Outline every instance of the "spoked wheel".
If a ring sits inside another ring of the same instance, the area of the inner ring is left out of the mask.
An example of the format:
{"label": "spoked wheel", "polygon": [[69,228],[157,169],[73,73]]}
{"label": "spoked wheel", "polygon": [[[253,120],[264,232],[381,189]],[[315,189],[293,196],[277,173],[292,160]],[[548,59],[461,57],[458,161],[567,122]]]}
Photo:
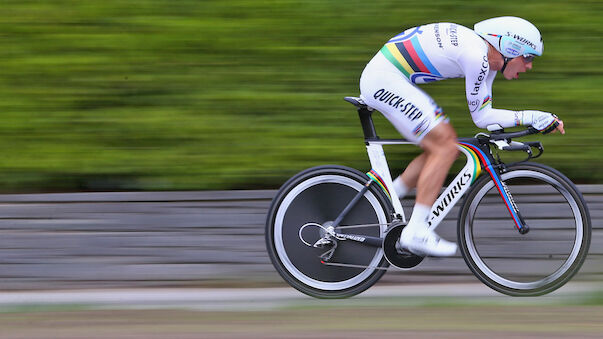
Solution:
{"label": "spoked wheel", "polygon": [[532,163],[510,166],[502,176],[519,210],[530,230],[527,234],[520,234],[510,216],[509,212],[492,180],[486,176],[481,177],[468,194],[461,210],[458,225],[458,234],[461,251],[466,262],[475,275],[488,286],[502,293],[515,296],[532,296],[546,294],[564,285],[580,268],[588,252],[591,234],[591,224],[587,206],[577,188],[561,173],[547,166]]}
{"label": "spoked wheel", "polygon": [[[328,261],[322,261],[320,256],[334,247],[328,245],[322,248],[316,248],[311,246],[325,235],[327,227],[332,223],[369,180],[365,174],[350,168],[335,166],[321,166],[304,171],[291,178],[279,191],[273,201],[267,217],[266,230],[266,240],[268,253],[278,273],[292,286],[304,293],[319,298],[344,298],[360,293],[376,283],[384,273],[388,265],[381,247],[367,245],[351,240],[336,240],[337,244],[332,256]],[[370,185],[369,189],[342,221],[335,231],[340,233],[383,238],[387,227],[391,221],[391,204],[387,197],[376,185]]]}

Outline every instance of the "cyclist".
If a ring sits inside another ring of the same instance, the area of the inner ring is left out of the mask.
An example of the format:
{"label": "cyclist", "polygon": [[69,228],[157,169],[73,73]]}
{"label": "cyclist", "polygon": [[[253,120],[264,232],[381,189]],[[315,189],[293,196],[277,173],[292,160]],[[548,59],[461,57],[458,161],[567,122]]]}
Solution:
{"label": "cyclist", "polygon": [[417,188],[416,199],[412,214],[408,224],[403,230],[399,242],[402,247],[420,255],[447,256],[454,255],[457,249],[456,244],[442,239],[428,227],[429,214],[449,170],[458,155],[456,133],[441,109],[428,94],[419,89],[416,85],[449,78],[465,77],[467,103],[474,123],[480,128],[485,128],[489,125],[497,124],[504,128],[520,125],[530,125],[544,133],[559,131],[564,134],[563,122],[551,113],[533,110],[515,111],[492,108],[492,85],[498,70],[508,80],[519,78],[520,73],[532,68],[533,58],[543,54],[543,44],[540,32],[532,23],[517,17],[496,17],[476,23],[473,30],[454,23],[436,23],[410,28],[390,39],[365,67],[360,80],[361,97],[366,104],[380,111],[404,137],[420,146],[424,152],[412,161],[401,175],[394,180],[394,188],[400,199],[412,188]]}

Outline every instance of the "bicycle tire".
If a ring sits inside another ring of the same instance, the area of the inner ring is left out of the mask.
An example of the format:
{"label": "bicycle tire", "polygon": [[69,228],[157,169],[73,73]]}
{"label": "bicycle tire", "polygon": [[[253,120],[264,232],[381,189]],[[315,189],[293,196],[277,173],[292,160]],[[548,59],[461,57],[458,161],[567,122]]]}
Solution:
{"label": "bicycle tire", "polygon": [[[470,190],[467,195],[459,214],[457,233],[461,252],[468,266],[477,278],[494,290],[512,296],[534,296],[546,294],[559,288],[569,281],[579,270],[587,256],[591,237],[591,222],[587,206],[581,194],[575,185],[559,171],[545,165],[533,163],[523,163],[509,166],[501,176],[508,188],[530,230],[527,234],[523,235],[518,232],[490,176],[482,176]],[[534,191],[540,193],[543,201],[535,200]]]}
{"label": "bicycle tire", "polygon": [[[327,250],[307,246],[299,239],[301,226],[309,222],[322,223],[334,220],[344,208],[369,180],[365,174],[350,168],[331,165],[311,168],[301,172],[290,179],[282,186],[273,200],[266,220],[266,245],[269,256],[276,270],[287,283],[303,293],[318,298],[346,298],[362,292],[378,281],[385,272],[384,268],[388,267],[382,248],[372,247],[350,240],[339,241],[331,261],[367,266],[368,268],[330,266],[323,264],[318,256]],[[387,196],[375,185],[370,185],[368,190],[347,216],[342,220],[341,225],[354,225],[379,224],[379,227],[364,227],[347,230],[339,230],[340,233],[362,234],[384,238],[386,227],[391,221],[393,208]],[[315,238],[321,237],[314,234]]]}

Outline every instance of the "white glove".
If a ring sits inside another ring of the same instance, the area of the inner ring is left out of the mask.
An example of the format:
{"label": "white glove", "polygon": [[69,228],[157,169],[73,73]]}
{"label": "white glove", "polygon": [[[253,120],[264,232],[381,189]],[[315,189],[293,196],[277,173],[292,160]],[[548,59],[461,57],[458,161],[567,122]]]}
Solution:
{"label": "white glove", "polygon": [[526,110],[522,112],[522,122],[526,125],[530,125],[545,134],[552,132],[558,125],[558,118],[555,114],[534,110]]}

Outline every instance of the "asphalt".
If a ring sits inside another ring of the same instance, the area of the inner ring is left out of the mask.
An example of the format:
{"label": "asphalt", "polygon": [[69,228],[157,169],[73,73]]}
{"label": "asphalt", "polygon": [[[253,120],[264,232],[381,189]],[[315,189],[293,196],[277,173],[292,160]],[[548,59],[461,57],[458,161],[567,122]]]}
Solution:
{"label": "asphalt", "polygon": [[544,296],[525,298],[509,297],[498,293],[479,283],[382,285],[373,287],[361,294],[345,300],[318,300],[287,287],[267,288],[171,288],[125,289],[58,290],[40,291],[21,291],[5,292],[0,294],[0,312],[26,307],[45,307],[78,306],[87,308],[118,309],[189,309],[205,311],[234,311],[267,310],[297,306],[335,306],[358,305],[369,303],[389,303],[393,305],[418,305],[431,303],[435,301],[466,304],[484,303],[503,304],[541,304],[574,302],[578,300],[587,300],[594,295],[600,296],[603,291],[603,285],[598,282],[571,282],[558,290]]}

